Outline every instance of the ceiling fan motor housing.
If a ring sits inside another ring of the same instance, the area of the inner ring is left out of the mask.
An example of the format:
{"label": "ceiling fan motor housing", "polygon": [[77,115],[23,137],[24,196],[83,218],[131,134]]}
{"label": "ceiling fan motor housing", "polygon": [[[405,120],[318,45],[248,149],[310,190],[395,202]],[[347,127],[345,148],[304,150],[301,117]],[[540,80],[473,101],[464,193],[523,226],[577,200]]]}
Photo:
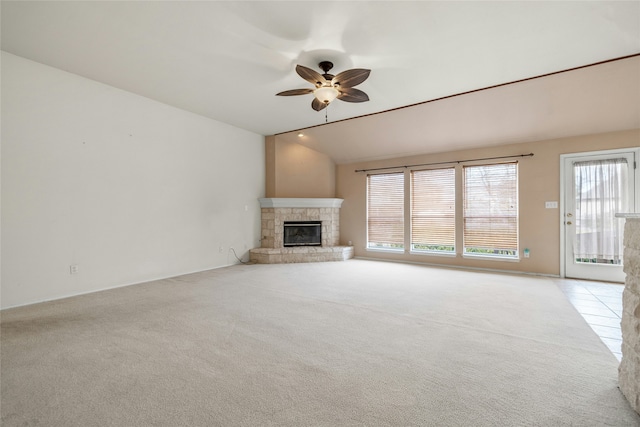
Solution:
{"label": "ceiling fan motor housing", "polygon": [[331,81],[335,76],[327,72],[333,68],[333,63],[329,61],[323,61],[318,64],[319,68],[323,70],[324,72],[323,76],[326,80]]}

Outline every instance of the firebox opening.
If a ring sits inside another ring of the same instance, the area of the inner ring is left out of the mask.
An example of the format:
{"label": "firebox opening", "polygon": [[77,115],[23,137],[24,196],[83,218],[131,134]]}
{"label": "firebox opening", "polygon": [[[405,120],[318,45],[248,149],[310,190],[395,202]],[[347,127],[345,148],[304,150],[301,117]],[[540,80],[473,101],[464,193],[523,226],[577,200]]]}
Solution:
{"label": "firebox opening", "polygon": [[321,221],[284,221],[284,240],[283,244],[285,247],[296,246],[322,246],[321,225]]}

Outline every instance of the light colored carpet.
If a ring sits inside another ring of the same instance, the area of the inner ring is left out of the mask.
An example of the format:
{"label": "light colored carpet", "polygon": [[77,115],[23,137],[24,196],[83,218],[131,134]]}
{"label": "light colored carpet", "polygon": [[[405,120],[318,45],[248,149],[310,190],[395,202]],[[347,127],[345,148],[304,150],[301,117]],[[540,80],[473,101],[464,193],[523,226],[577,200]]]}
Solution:
{"label": "light colored carpet", "polygon": [[640,422],[617,388],[617,361],[564,297],[552,279],[460,271],[362,260],[344,262],[278,265],[241,265],[5,311],[2,312],[1,409],[3,426],[483,426],[638,426]]}

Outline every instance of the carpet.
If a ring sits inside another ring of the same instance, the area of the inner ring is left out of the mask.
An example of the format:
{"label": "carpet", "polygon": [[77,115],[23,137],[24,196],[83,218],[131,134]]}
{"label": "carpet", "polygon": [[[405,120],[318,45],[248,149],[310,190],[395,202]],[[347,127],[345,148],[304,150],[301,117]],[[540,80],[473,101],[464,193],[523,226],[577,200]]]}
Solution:
{"label": "carpet", "polygon": [[344,262],[268,265],[240,265],[3,311],[1,315],[1,410],[3,426],[600,426],[640,426],[640,421],[617,388],[617,361],[566,299],[553,279],[437,268],[415,265],[358,260]]}

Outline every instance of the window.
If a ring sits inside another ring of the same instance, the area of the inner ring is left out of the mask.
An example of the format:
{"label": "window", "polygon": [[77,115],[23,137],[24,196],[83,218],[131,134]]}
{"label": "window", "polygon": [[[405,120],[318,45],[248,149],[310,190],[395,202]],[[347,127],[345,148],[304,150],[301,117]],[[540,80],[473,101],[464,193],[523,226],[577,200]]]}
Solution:
{"label": "window", "polygon": [[[458,167],[446,167],[439,169],[416,170],[409,172],[375,174],[367,176],[367,249],[405,252],[405,237],[412,253],[437,254],[455,254],[461,252],[465,256],[488,256],[497,259],[518,259],[518,163],[507,163]],[[461,198],[456,198],[456,182],[462,182]],[[463,218],[456,223],[456,209],[462,213]],[[461,250],[455,246],[458,237],[463,243]],[[405,188],[405,175],[411,182]],[[405,223],[405,199],[408,210]]]}
{"label": "window", "polygon": [[477,255],[518,258],[518,198],[517,163],[501,164],[464,167],[464,227],[463,234],[465,255]]}
{"label": "window", "polygon": [[629,212],[628,187],[628,162],[625,157],[608,159],[574,162],[575,208],[575,241],[573,245],[575,254],[575,263],[622,264],[624,221],[614,216],[616,212]]}
{"label": "window", "polygon": [[404,250],[404,173],[391,173],[387,174],[369,175],[367,179],[367,217],[368,228],[367,247],[375,249]]}
{"label": "window", "polygon": [[443,169],[415,171],[411,173],[411,248],[414,251],[439,252],[446,253],[455,253],[455,168],[450,168]]}

